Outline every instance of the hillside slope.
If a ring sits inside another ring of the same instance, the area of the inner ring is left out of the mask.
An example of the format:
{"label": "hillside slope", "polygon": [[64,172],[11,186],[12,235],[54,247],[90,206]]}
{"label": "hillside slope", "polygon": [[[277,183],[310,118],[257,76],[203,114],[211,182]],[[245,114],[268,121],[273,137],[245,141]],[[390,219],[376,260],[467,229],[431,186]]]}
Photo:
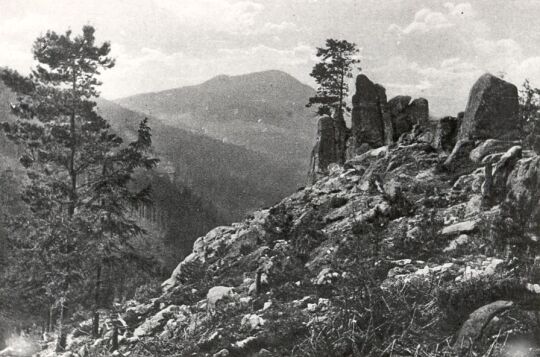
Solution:
{"label": "hillside slope", "polygon": [[299,172],[305,173],[307,169],[307,161],[313,140],[315,127],[313,111],[304,106],[315,91],[284,72],[273,70],[236,76],[218,76],[199,85],[179,88],[153,93],[147,93],[116,100],[121,105],[159,119],[169,126],[187,129],[220,140],[238,145],[288,161],[295,161],[299,167]]}
{"label": "hillside slope", "polygon": [[[444,126],[417,127],[393,145],[372,148],[351,158],[342,165],[332,164],[311,186],[301,189],[270,208],[256,211],[241,222],[215,228],[195,242],[192,253],[180,263],[163,286],[162,294],[146,301],[130,301],[122,307],[118,354],[144,356],[432,356],[535,356],[540,352],[540,324],[537,317],[540,310],[540,268],[537,257],[540,237],[540,155],[522,149],[519,142],[499,139],[508,132],[492,129],[483,139],[457,141],[451,153],[440,149],[437,144]],[[515,86],[486,74],[473,89],[465,115],[465,128],[487,119],[513,121],[512,128],[518,125],[516,114],[500,116],[499,105],[518,102]],[[112,343],[112,330],[96,340],[73,336],[70,348],[81,356],[104,353]],[[513,93],[511,97],[498,98],[498,87]],[[88,321],[81,321],[77,329],[88,329]],[[111,325],[117,319],[110,314]]]}
{"label": "hillside slope", "polygon": [[[143,180],[154,185],[153,195],[156,203],[152,218],[149,213],[145,212],[146,216],[141,216],[141,222],[153,238],[163,240],[170,248],[166,255],[159,259],[168,266],[185,256],[189,251],[194,239],[218,224],[222,224],[228,221],[224,217],[212,203],[203,199],[187,186],[177,182],[171,182],[168,172],[167,162],[162,162],[157,170]],[[127,141],[135,139],[138,122],[144,117],[131,112],[126,113],[124,109],[113,104],[109,107],[103,102],[103,107],[111,109],[103,111],[107,119],[121,117],[126,118],[126,122],[112,122],[112,126]],[[25,173],[18,159],[20,153],[18,149],[0,133],[0,175],[9,169],[15,176],[18,183],[25,179]],[[0,122],[15,120],[11,114],[9,104],[16,97],[0,82]],[[6,202],[1,203],[6,206]]]}
{"label": "hillside slope", "polygon": [[[163,164],[176,181],[191,189],[200,197],[216,206],[222,217],[228,221],[235,220],[257,207],[270,205],[295,190],[297,186],[305,181],[307,171],[299,172],[294,162],[283,162],[269,155],[258,153],[236,145],[228,144],[206,136],[168,125],[151,116],[149,124],[152,128],[153,142],[156,151],[165,160]],[[115,129],[127,136],[134,132],[137,124],[144,116],[143,114],[130,110],[112,102],[100,99],[98,106],[102,115],[109,120]]]}

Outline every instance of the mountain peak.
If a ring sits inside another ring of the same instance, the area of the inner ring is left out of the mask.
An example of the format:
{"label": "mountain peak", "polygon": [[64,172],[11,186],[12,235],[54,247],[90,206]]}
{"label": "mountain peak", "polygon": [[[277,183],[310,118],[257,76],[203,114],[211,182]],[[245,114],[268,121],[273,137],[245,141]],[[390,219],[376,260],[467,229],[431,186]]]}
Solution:
{"label": "mountain peak", "polygon": [[235,83],[240,83],[244,84],[247,82],[260,82],[281,83],[281,85],[298,85],[310,88],[310,87],[302,83],[297,79],[284,71],[272,69],[273,70],[268,70],[236,75],[232,75],[220,74],[202,83],[201,86],[214,85],[212,84]]}

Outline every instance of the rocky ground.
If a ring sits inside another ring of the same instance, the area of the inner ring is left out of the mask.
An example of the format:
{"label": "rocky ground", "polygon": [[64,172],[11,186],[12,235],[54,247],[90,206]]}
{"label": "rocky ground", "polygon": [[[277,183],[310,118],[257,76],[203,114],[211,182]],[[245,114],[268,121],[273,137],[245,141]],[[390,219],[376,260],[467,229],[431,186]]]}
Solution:
{"label": "rocky ground", "polygon": [[306,356],[535,356],[540,354],[540,258],[537,254],[540,235],[540,156],[524,149],[512,138],[502,138],[496,130],[478,136],[470,120],[480,120],[486,97],[507,91],[491,92],[497,81],[487,78],[488,83],[470,96],[481,104],[468,106],[464,119],[471,135],[458,137],[455,128],[444,133],[444,143],[454,140],[451,153],[440,145],[442,132],[452,119],[442,121],[438,129],[416,126],[392,144],[364,150],[342,164],[329,164],[317,181],[269,208],[256,211],[242,222],[214,229],[196,241],[192,252],[163,284],[163,293],[147,301],[131,301],[106,315],[100,339],[89,338],[91,320],[81,321],[68,338],[70,356]]}

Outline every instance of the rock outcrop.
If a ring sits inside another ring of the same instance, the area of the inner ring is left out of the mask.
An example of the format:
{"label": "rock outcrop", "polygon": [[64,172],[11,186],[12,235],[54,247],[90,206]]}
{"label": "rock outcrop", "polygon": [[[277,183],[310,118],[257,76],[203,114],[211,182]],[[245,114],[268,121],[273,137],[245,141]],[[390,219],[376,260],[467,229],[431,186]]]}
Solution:
{"label": "rock outcrop", "polygon": [[[535,257],[540,239],[540,157],[493,131],[494,138],[476,136],[482,129],[460,141],[456,132],[459,119],[452,118],[439,125],[434,141],[427,140],[429,128],[422,128],[427,106],[420,100],[411,109],[410,99],[402,97],[392,102],[393,113],[386,107],[377,112],[373,106],[357,107],[354,136],[379,140],[361,143],[365,150],[337,166],[333,160],[341,160],[337,144],[342,142],[336,134],[336,121],[329,117],[320,119],[319,162],[325,163],[326,172],[309,185],[271,207],[254,212],[243,221],[212,230],[195,242],[192,253],[181,262],[164,285],[162,294],[149,302],[135,303],[120,315],[128,324],[122,331],[120,354],[147,356],[148,346],[158,346],[172,353],[207,356],[280,356],[309,347],[314,355],[354,355],[378,355],[386,349],[388,354],[411,355],[420,350],[427,356],[456,356],[465,351],[471,355],[505,355],[505,341],[526,341],[537,355],[540,351],[535,341],[540,325],[536,317],[540,304],[540,257]],[[415,124],[395,142],[384,147],[386,130],[378,126],[369,129],[369,125],[395,117],[400,113],[400,125]],[[455,141],[452,164],[457,168],[450,173],[438,167]],[[74,351],[81,345],[106,346],[106,338],[94,342],[86,336],[73,343]],[[371,89],[369,100],[382,100],[382,92],[361,78],[360,82]],[[325,339],[312,338],[321,331],[325,331]],[[378,326],[377,338],[372,340],[373,326]],[[503,117],[494,111],[493,118]]]}
{"label": "rock outcrop", "polygon": [[469,97],[459,135],[459,140],[479,140],[492,139],[511,140],[519,138],[519,103],[518,92],[516,86],[488,73],[480,77],[473,86],[470,92]]}
{"label": "rock outcrop", "polygon": [[[517,89],[514,85],[490,74],[486,73],[479,78],[472,87],[454,148],[444,163],[444,167],[452,171],[459,169],[471,167],[471,160],[476,161],[503,146],[502,143],[518,139],[520,134],[519,111],[519,101]],[[482,141],[494,139],[498,140],[482,144]]]}
{"label": "rock outcrop", "polygon": [[346,126],[345,122],[342,118],[338,119],[326,116],[319,118],[316,143],[313,149],[311,157],[310,180],[314,181],[321,175],[327,174],[329,165],[333,163],[342,164],[345,162],[346,150],[346,145],[349,135],[349,130]]}
{"label": "rock outcrop", "polygon": [[386,105],[386,98],[385,89],[381,86],[372,82],[367,76],[362,74],[357,77],[355,86],[356,91],[352,99],[352,113],[351,132],[354,143],[356,149],[360,148],[362,144],[366,144],[371,148],[383,146],[385,142],[384,137],[383,107]]}
{"label": "rock outcrop", "polygon": [[397,96],[388,101],[385,109],[390,113],[393,130],[393,135],[392,139],[395,143],[400,137],[400,136],[411,131],[415,125],[426,127],[429,120],[429,110],[428,101],[423,98],[419,98],[412,101],[410,96]]}
{"label": "rock outcrop", "polygon": [[423,128],[427,128],[429,119],[429,107],[427,99],[419,98],[411,101],[411,96],[397,96],[387,102],[386,91],[384,87],[371,81],[366,75],[361,74],[356,77],[355,88],[355,93],[352,98],[352,106],[351,129],[347,128],[344,120],[326,116],[319,119],[317,139],[312,155],[309,177],[312,183],[317,178],[328,173],[328,168],[331,163],[343,164],[347,160],[374,148],[393,145],[402,135],[410,133],[416,127],[417,131],[413,136],[421,133]]}
{"label": "rock outcrop", "polygon": [[440,119],[437,123],[433,144],[433,146],[435,149],[450,153],[453,149],[457,142],[457,138],[459,131],[461,120],[457,117],[447,116]]}

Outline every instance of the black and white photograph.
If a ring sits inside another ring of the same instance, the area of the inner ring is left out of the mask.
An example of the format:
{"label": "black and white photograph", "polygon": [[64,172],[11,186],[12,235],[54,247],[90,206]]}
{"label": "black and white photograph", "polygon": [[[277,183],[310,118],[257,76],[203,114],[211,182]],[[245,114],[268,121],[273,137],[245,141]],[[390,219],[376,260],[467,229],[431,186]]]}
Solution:
{"label": "black and white photograph", "polygon": [[540,357],[540,0],[0,0],[0,357]]}

